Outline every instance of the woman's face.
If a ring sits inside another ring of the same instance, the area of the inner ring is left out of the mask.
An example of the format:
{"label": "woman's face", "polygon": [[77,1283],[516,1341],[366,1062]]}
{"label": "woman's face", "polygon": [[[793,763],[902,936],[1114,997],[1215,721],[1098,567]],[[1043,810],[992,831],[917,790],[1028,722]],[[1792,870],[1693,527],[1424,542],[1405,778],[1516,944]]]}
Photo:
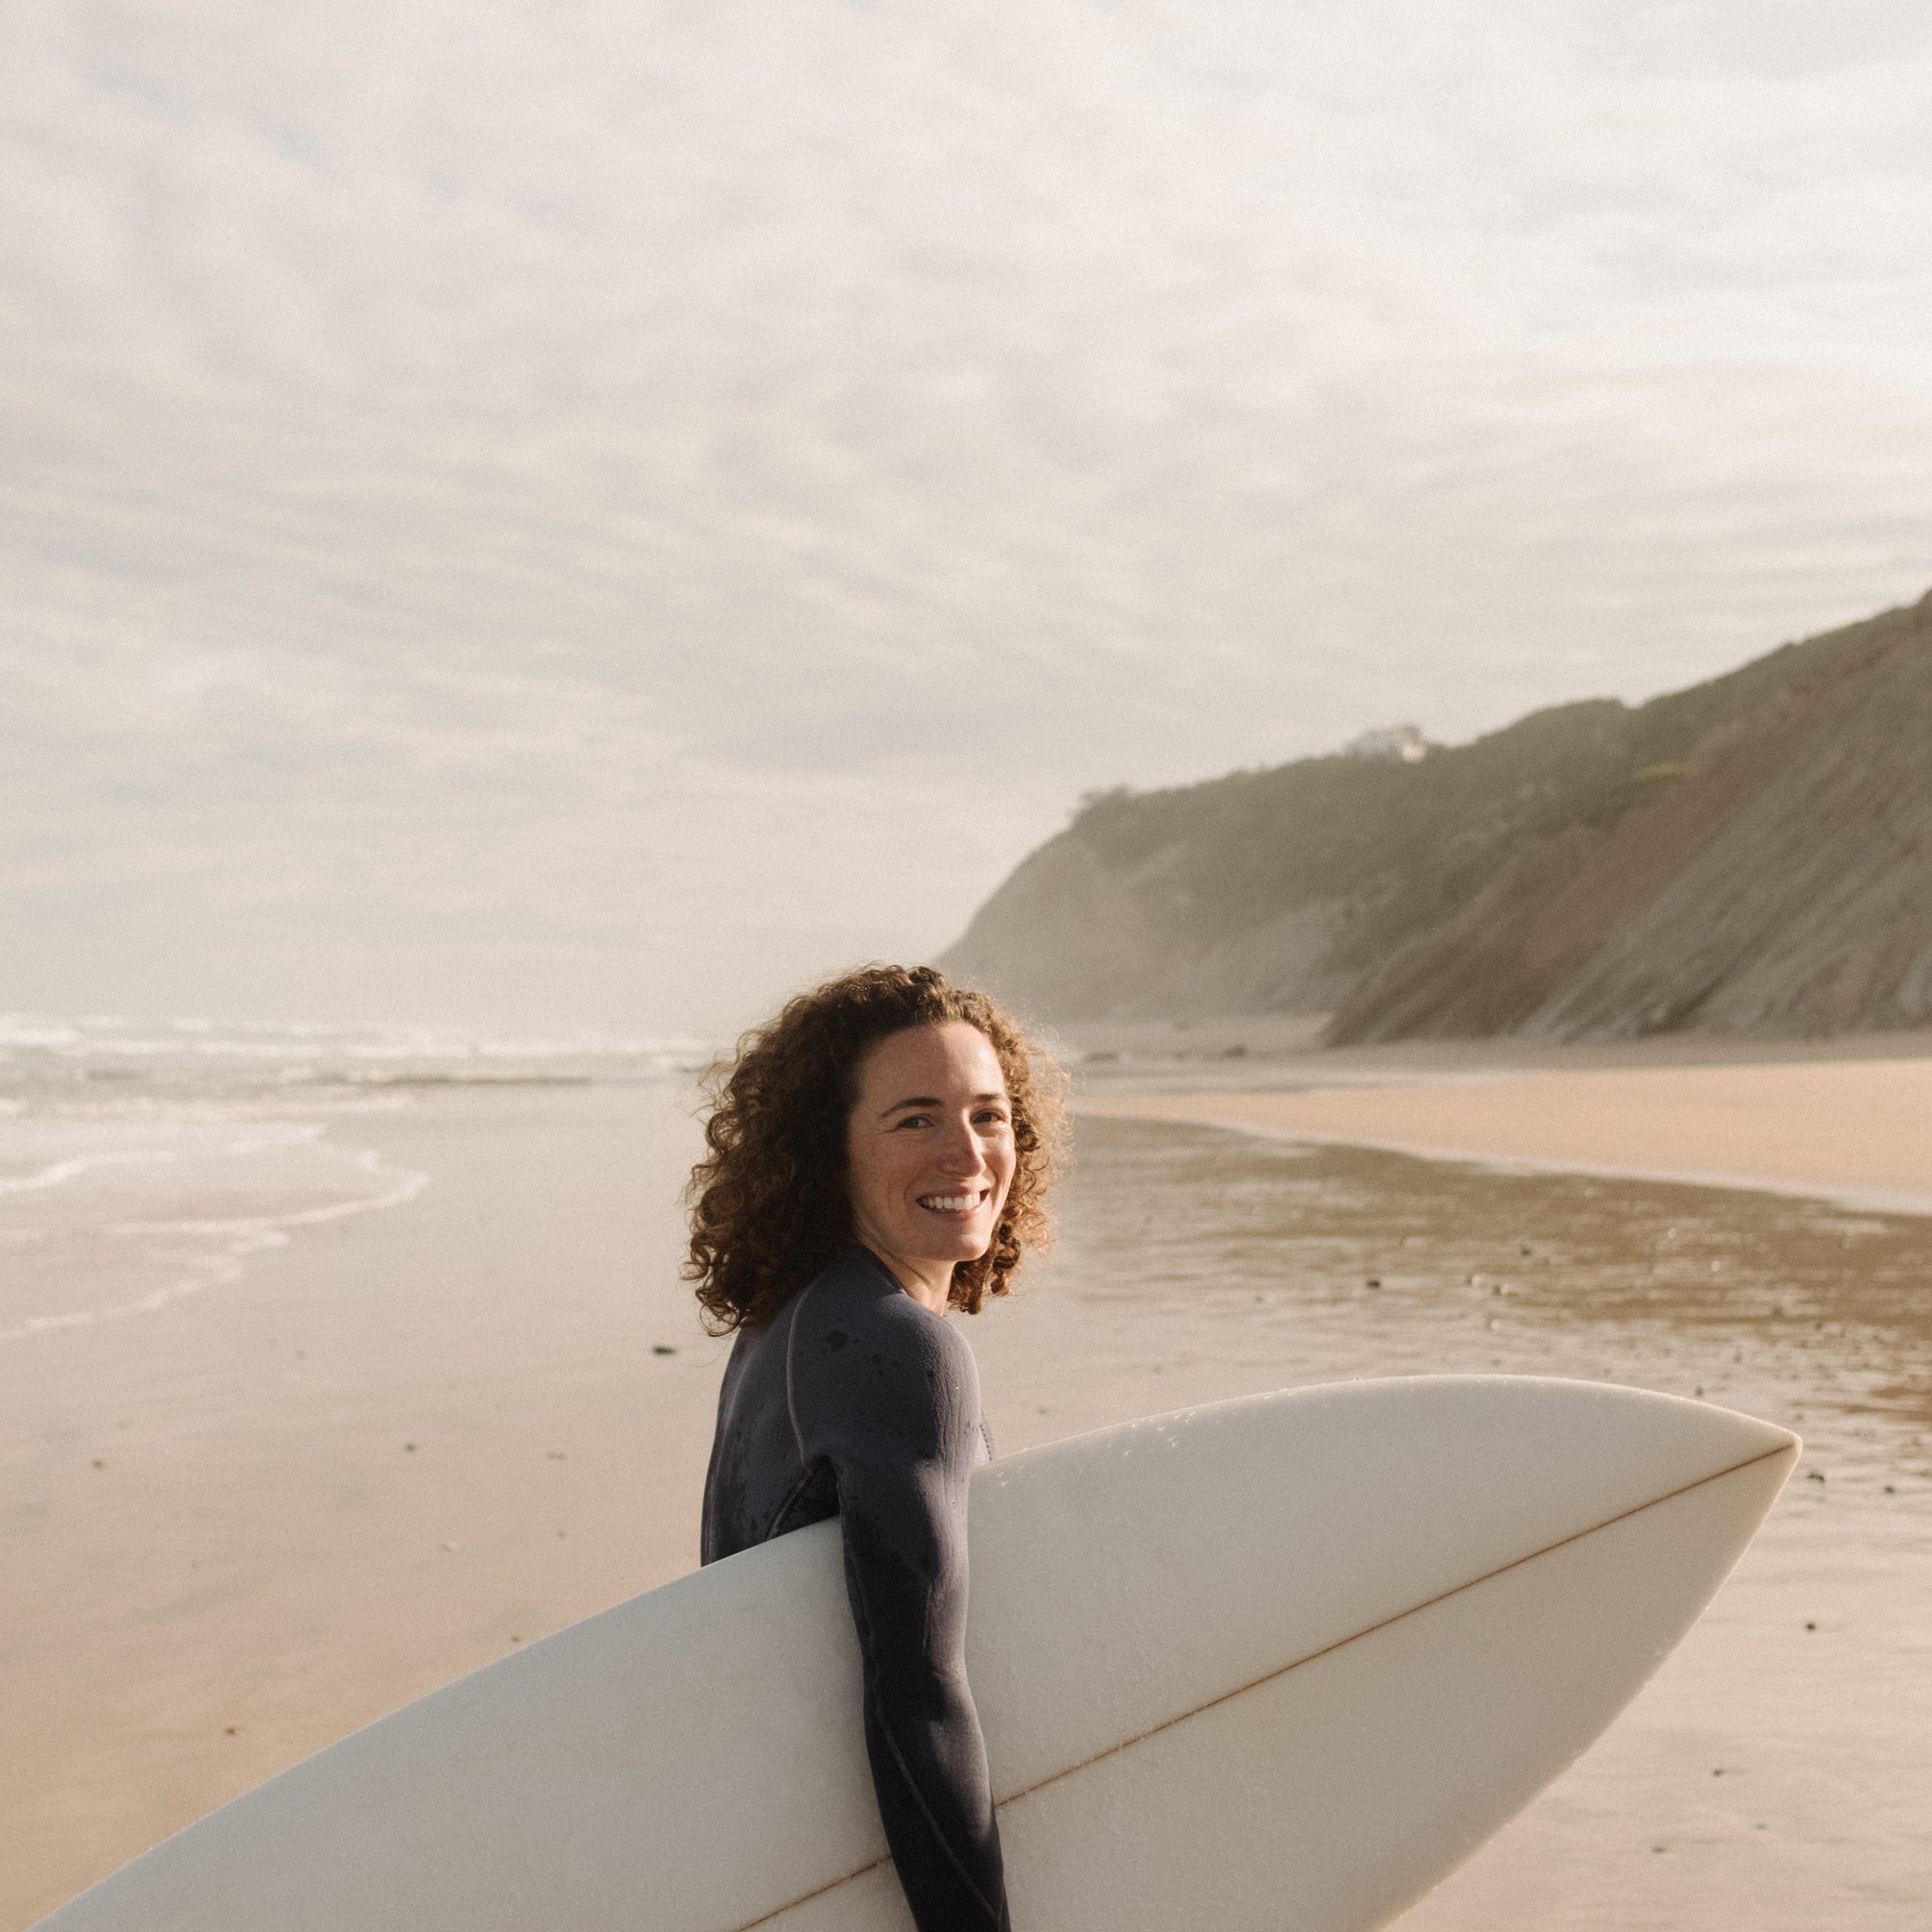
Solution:
{"label": "woman's face", "polygon": [[976,1259],[988,1250],[1013,1177],[1016,1160],[1011,1107],[998,1055],[985,1036],[964,1021],[905,1028],[876,1043],[859,1066],[856,1100],[848,1123],[849,1189],[855,1234],[894,1271],[909,1292],[935,1291],[942,1308],[954,1263]]}

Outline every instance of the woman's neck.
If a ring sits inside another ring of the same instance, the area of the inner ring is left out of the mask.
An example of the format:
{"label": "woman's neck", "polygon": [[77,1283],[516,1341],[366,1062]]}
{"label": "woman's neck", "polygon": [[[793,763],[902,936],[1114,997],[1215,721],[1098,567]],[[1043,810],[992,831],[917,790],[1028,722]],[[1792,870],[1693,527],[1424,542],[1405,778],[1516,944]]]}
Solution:
{"label": "woman's neck", "polygon": [[935,1314],[945,1316],[950,1306],[952,1276],[954,1264],[948,1262],[921,1261],[894,1255],[872,1244],[864,1244],[908,1296]]}

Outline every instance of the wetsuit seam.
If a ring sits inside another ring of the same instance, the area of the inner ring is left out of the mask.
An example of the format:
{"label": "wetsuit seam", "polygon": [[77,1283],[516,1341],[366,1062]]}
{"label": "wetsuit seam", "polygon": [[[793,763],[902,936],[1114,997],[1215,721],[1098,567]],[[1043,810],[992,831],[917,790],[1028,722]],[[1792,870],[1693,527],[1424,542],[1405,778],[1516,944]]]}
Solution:
{"label": "wetsuit seam", "polygon": [[822,1276],[814,1279],[795,1298],[789,1312],[785,1359],[785,1386],[788,1418],[792,1426],[795,1444],[803,1470],[809,1464],[796,1412],[793,1364],[795,1351],[797,1320],[800,1309]]}
{"label": "wetsuit seam", "polygon": [[881,1721],[880,1730],[898,1770],[941,1850],[992,1925],[999,1926],[998,1915],[952,1846],[927,1804],[887,1725]]}
{"label": "wetsuit seam", "polygon": [[796,1505],[810,1484],[813,1470],[807,1465],[802,1471],[798,1479],[787,1493],[771,1518],[769,1526],[760,1541],[767,1541],[782,1532],[781,1527],[790,1510]]}

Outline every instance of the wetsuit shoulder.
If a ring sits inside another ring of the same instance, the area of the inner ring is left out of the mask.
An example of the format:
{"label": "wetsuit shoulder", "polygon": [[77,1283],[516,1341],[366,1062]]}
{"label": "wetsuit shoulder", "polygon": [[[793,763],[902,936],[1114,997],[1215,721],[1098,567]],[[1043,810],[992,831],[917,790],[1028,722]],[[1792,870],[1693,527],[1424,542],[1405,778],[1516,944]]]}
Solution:
{"label": "wetsuit shoulder", "polygon": [[952,1324],[912,1300],[873,1257],[862,1252],[832,1264],[799,1300],[787,1347],[788,1399],[801,1456],[909,1457],[917,1462],[948,1462],[964,1455],[968,1471],[976,1457],[980,1406],[977,1369],[970,1346]]}

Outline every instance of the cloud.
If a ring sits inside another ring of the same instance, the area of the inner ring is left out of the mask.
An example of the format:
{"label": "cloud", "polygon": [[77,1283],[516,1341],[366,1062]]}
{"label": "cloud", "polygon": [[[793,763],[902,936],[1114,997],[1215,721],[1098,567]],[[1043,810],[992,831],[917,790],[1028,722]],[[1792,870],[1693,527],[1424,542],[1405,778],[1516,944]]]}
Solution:
{"label": "cloud", "polygon": [[929,951],[1088,784],[1165,782],[1326,748],[1387,713],[1453,737],[1589,691],[1646,694],[1923,587],[1932,495],[1932,390],[1921,337],[1932,259],[1931,27],[1912,4],[1267,5],[1046,2],[1017,18],[972,3],[516,7],[491,0],[288,10],[120,2],[16,10],[0,93],[0,410],[8,747],[0,780],[6,1000],[133,1005],[164,985],[202,1004],[507,1008],[671,1027],[732,1017],[797,975],[856,953]]}

